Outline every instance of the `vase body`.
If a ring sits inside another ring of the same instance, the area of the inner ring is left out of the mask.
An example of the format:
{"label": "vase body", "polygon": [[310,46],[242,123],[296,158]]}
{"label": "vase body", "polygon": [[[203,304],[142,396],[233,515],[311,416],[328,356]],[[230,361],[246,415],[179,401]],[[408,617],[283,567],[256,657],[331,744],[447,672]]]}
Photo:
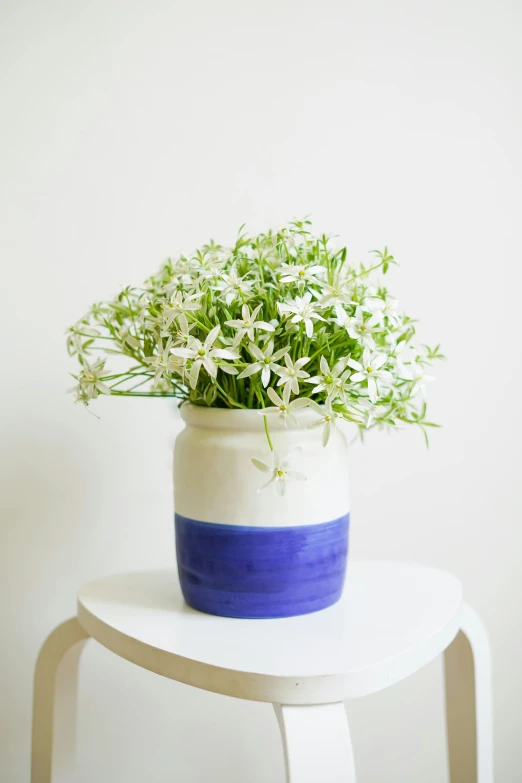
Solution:
{"label": "vase body", "polygon": [[257,411],[208,408],[186,404],[180,410],[186,426],[176,439],[174,461],[174,483],[176,546],[180,583],[186,602],[195,609],[215,615],[244,618],[286,617],[314,612],[332,605],[340,598],[344,582],[348,549],[349,511],[347,447],[344,432],[333,432],[327,447],[322,447],[322,428],[307,428],[318,416],[308,409],[295,412],[299,427],[290,423],[288,429],[279,417],[269,416],[270,432],[274,447],[280,457],[288,456],[290,469],[306,475],[307,481],[287,481],[283,497],[278,494],[274,482],[259,493],[259,488],[271,477],[253,466],[252,457],[271,466],[271,456],[263,426],[263,418]]}

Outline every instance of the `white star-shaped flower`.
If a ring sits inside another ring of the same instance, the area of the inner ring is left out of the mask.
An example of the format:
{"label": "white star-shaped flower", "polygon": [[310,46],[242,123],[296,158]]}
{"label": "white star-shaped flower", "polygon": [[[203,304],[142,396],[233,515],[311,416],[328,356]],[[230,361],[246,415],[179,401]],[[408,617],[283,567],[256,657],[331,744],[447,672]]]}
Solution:
{"label": "white star-shaped flower", "polygon": [[381,369],[387,361],[387,355],[380,353],[373,353],[366,347],[363,353],[362,363],[356,361],[352,359],[348,359],[348,365],[357,371],[349,377],[351,382],[356,384],[366,380],[368,387],[368,394],[371,401],[375,403],[379,393],[379,389],[378,385],[380,381],[388,381],[392,379],[392,373]]}
{"label": "white star-shaped flower", "polygon": [[311,400],[304,398],[297,398],[290,402],[291,391],[290,386],[286,385],[284,389],[281,397],[277,394],[275,390],[271,388],[267,389],[267,394],[274,405],[259,411],[260,415],[276,415],[283,420],[286,427],[288,417],[297,427],[297,422],[293,414],[297,410],[308,406]]}
{"label": "white star-shaped flower", "polygon": [[369,318],[366,318],[361,307],[357,307],[354,316],[349,316],[344,309],[337,307],[336,310],[339,323],[345,328],[349,336],[361,343],[362,347],[375,349],[375,341],[373,335],[376,331],[380,331],[376,327],[380,321],[379,315],[373,315]]}
{"label": "white star-shaped flower", "polygon": [[411,394],[412,396],[416,394],[420,391],[423,397],[426,398],[426,391],[425,384],[431,382],[435,381],[435,377],[426,373],[423,365],[417,362],[414,362],[409,369],[409,379],[414,382],[414,385]]}
{"label": "white star-shaped flower", "polygon": [[271,338],[263,349],[253,343],[249,343],[249,350],[256,361],[249,365],[238,375],[238,379],[249,377],[261,371],[261,378],[263,386],[265,389],[270,381],[271,372],[276,372],[281,366],[275,363],[291,350],[289,345],[279,350],[274,353],[274,342]]}
{"label": "white star-shaped flower", "polygon": [[163,318],[163,329],[168,329],[174,320],[183,314],[201,309],[201,304],[197,300],[202,294],[194,294],[183,297],[183,293],[179,290],[173,295],[172,295],[169,302],[165,304],[162,312]]}
{"label": "white star-shaped flower", "polygon": [[87,363],[84,358],[81,372],[78,378],[78,386],[76,390],[78,395],[78,399],[85,401],[95,399],[99,394],[110,395],[112,390],[102,380],[106,360],[100,359],[91,364]]}
{"label": "white star-shaped flower", "polygon": [[353,296],[353,285],[346,280],[342,280],[337,276],[331,284],[326,283],[322,283],[322,297],[319,302],[323,308],[339,305],[348,305],[353,304],[352,300]]}
{"label": "white star-shaped flower", "polygon": [[309,361],[309,357],[300,358],[294,363],[287,352],[284,357],[286,366],[281,366],[274,370],[280,377],[277,386],[280,386],[284,384],[289,386],[291,390],[295,395],[299,395],[299,379],[309,378],[309,373],[303,370],[302,367]]}
{"label": "white star-shaped flower", "polygon": [[309,378],[304,382],[315,384],[315,388],[311,391],[314,395],[325,390],[329,397],[334,397],[341,393],[344,384],[350,375],[350,371],[346,369],[348,360],[346,357],[341,359],[335,364],[331,370],[325,357],[321,356],[320,363],[321,374]]}
{"label": "white star-shaped flower", "polygon": [[172,374],[176,372],[183,375],[185,360],[171,354],[172,340],[170,337],[163,348],[160,342],[158,353],[153,356],[147,357],[144,360],[155,373],[153,384],[154,389],[163,380],[165,375]]}
{"label": "white star-shaped flower", "polygon": [[295,299],[287,302],[279,302],[278,307],[281,313],[294,316],[290,319],[291,323],[297,324],[302,321],[304,323],[307,336],[311,338],[313,334],[313,320],[318,320],[325,321],[325,319],[318,313],[316,309],[318,305],[311,302],[312,294],[308,291],[301,297],[296,295]]}
{"label": "white star-shaped flower", "polygon": [[322,407],[312,400],[310,402],[310,407],[320,416],[319,420],[309,425],[308,428],[313,428],[323,426],[323,432],[322,443],[324,447],[327,445],[332,431],[336,430],[336,420],[340,415],[332,409],[332,402],[330,398],[328,398],[325,403],[324,407]]}
{"label": "white star-shaped flower", "polygon": [[364,303],[368,310],[375,315],[379,316],[379,319],[382,321],[387,318],[389,322],[393,327],[397,327],[400,322],[399,304],[397,300],[391,297],[387,297],[383,298],[379,297],[368,297]]}
{"label": "white star-shaped flower", "polygon": [[282,496],[285,494],[286,484],[290,481],[306,481],[306,475],[289,469],[289,462],[288,457],[280,459],[276,451],[272,451],[272,464],[268,465],[252,457],[252,462],[255,467],[261,471],[270,475],[269,480],[258,489],[258,493],[262,491],[275,482],[277,493]]}
{"label": "white star-shaped flower", "polygon": [[251,314],[248,305],[244,304],[242,307],[242,319],[226,320],[225,324],[239,331],[234,341],[234,345],[238,345],[246,334],[251,342],[255,339],[253,330],[260,329],[267,332],[273,332],[275,328],[271,324],[260,320],[256,322],[256,318],[261,309],[262,305],[258,305]]}
{"label": "white star-shaped flower", "polygon": [[306,265],[297,263],[292,265],[285,263],[275,271],[281,274],[280,283],[296,283],[299,285],[303,285],[307,283],[319,283],[317,276],[325,275],[326,269],[323,265],[317,264]]}
{"label": "white star-shaped flower", "polygon": [[239,298],[241,294],[248,297],[252,286],[252,282],[244,279],[247,276],[240,276],[237,271],[235,266],[227,273],[220,273],[220,280],[215,288],[220,291],[227,305],[230,305],[234,300]]}
{"label": "white star-shaped flower", "polygon": [[[203,366],[211,378],[217,378],[217,367],[216,362],[221,359],[230,360],[238,360],[239,354],[228,349],[214,348],[213,346],[220,332],[220,326],[218,325],[212,329],[203,343],[198,338],[192,338],[188,347],[184,348],[178,347],[171,348],[171,352],[174,356],[178,356],[185,359],[193,360],[192,368],[188,374],[190,385],[194,389],[197,384],[201,367]],[[238,372],[232,367],[227,367],[228,374],[235,374]]]}

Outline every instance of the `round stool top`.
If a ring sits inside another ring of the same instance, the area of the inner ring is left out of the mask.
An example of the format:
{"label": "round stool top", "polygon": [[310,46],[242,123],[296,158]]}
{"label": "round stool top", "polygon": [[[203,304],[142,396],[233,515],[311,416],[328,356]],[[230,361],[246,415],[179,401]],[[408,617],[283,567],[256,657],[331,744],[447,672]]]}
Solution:
{"label": "round stool top", "polygon": [[138,572],[112,576],[89,583],[78,593],[78,618],[85,630],[104,646],[133,663],[169,678],[203,689],[245,699],[286,704],[315,704],[335,702],[375,692],[408,676],[432,660],[449,645],[459,630],[463,588],[453,575],[431,568],[412,564],[351,562],[349,566],[343,597],[337,605],[317,613],[293,618],[270,620],[240,620],[207,615],[189,608],[183,600],[175,570]]}

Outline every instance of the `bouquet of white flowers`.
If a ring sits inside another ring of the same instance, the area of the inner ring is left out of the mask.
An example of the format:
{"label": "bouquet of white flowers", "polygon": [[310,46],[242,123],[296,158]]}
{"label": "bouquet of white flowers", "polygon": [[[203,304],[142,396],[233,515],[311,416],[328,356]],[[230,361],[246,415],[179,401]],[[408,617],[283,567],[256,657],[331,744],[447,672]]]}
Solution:
{"label": "bouquet of white flowers", "polygon": [[[68,350],[81,363],[75,390],[78,400],[86,404],[101,394],[117,396],[169,396],[201,406],[259,410],[264,416],[266,434],[271,447],[268,417],[276,415],[293,424],[295,410],[309,405],[317,415],[317,426],[322,426],[324,446],[340,417],[359,426],[361,432],[376,425],[394,428],[402,423],[420,426],[427,440],[426,427],[437,426],[426,420],[425,383],[433,379],[425,371],[434,360],[442,357],[438,349],[415,343],[415,322],[404,314],[377,277],[396,262],[386,249],[374,252],[374,263],[350,265],[345,247],[336,250],[327,236],[313,236],[308,219],[252,237],[240,230],[236,244],[229,249],[211,242],[190,256],[170,259],[141,288],[127,287],[112,301],[97,304],[68,331]],[[128,360],[124,370],[114,373],[106,368],[107,355],[120,354]]]}

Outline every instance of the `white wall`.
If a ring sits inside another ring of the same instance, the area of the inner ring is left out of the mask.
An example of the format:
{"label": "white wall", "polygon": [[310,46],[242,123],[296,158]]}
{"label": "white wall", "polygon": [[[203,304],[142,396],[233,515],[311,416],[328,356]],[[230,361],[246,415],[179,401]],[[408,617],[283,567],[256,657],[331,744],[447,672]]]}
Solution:
{"label": "white wall", "polygon": [[[426,342],[441,340],[448,359],[431,390],[432,417],[444,424],[427,452],[417,432],[372,437],[366,447],[353,447],[353,556],[415,560],[454,570],[491,631],[494,657],[498,781],[520,781],[522,720],[519,705],[522,681],[520,482],[520,257],[522,6],[514,0],[322,0],[123,1],[111,0],[4,0],[0,4],[1,371],[1,480],[4,509],[0,557],[2,577],[2,671],[0,779],[9,783],[28,781],[31,680],[35,655],[47,631],[74,611],[74,593],[81,583],[104,573],[172,564],[171,447],[178,424],[167,403],[149,400],[101,400],[94,419],[65,396],[73,367],[64,350],[64,331],[93,301],[113,294],[121,284],[138,283],[168,255],[213,238],[228,241],[244,220],[255,230],[311,212],[318,228],[342,234],[355,258],[387,243],[401,263],[389,283],[408,309],[419,316]],[[283,766],[271,708],[202,693],[138,670],[93,644],[86,652],[82,676],[78,782],[283,781]],[[349,706],[361,782],[439,783],[446,778],[440,661],[405,683]]]}

